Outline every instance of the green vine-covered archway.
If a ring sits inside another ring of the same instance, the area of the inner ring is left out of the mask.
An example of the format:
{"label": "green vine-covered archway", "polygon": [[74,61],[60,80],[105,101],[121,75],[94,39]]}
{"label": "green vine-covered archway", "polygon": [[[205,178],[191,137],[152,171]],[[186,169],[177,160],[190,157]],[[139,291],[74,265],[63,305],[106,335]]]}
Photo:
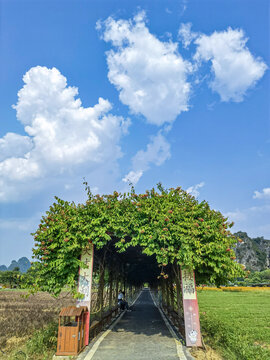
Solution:
{"label": "green vine-covered archway", "polygon": [[[176,264],[193,268],[196,274],[197,283],[213,283],[218,285],[223,284],[242,273],[241,266],[235,262],[235,255],[231,247],[238,241],[228,229],[234,224],[228,222],[220,212],[211,209],[206,201],[199,202],[192,196],[179,187],[166,190],[161,185],[143,194],[136,194],[133,187],[129,193],[122,194],[115,192],[111,195],[93,195],[86,183],[88,198],[85,204],[78,204],[67,202],[56,197],[56,201],[42,218],[38,229],[33,235],[35,239],[34,257],[38,260],[33,265],[37,270],[37,275],[34,287],[58,295],[63,288],[68,287],[76,297],[76,289],[79,266],[83,266],[80,260],[80,255],[83,249],[92,241],[96,249],[102,249],[110,243],[118,253],[124,252],[130,247],[140,246],[143,253],[150,256],[154,255],[158,264],[165,270],[168,264]],[[162,271],[161,277],[166,277],[166,272]]]}

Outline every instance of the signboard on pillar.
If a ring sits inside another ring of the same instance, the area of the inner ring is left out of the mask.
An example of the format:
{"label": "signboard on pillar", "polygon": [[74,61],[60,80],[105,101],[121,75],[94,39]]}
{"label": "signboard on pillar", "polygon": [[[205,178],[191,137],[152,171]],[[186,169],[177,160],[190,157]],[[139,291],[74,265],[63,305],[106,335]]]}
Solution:
{"label": "signboard on pillar", "polygon": [[78,288],[78,292],[84,295],[84,297],[80,299],[77,299],[76,306],[87,306],[88,310],[86,322],[85,337],[85,345],[88,345],[89,341],[89,328],[90,322],[91,300],[92,277],[93,271],[93,263],[94,247],[91,242],[83,251],[81,255],[81,261],[87,266],[84,268],[80,267],[79,271]]}
{"label": "signboard on pillar", "polygon": [[184,315],[185,328],[186,342],[186,346],[202,346],[201,339],[200,325],[198,304],[197,297],[194,272],[192,269],[186,268],[181,268],[181,274],[182,292]]}

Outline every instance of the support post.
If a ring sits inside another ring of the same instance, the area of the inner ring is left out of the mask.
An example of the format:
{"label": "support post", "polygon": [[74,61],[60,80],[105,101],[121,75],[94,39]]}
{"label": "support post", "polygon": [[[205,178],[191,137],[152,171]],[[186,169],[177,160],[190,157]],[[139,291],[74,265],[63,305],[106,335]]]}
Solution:
{"label": "support post", "polygon": [[169,303],[169,287],[168,280],[165,280],[166,295],[166,306],[168,309],[170,304]]}
{"label": "support post", "polygon": [[161,282],[161,290],[162,300],[161,298],[162,305],[162,307],[165,301],[165,288],[164,279],[162,279]]}
{"label": "support post", "polygon": [[119,285],[119,274],[117,274],[116,281],[116,286],[115,293],[116,291],[115,298],[115,305],[119,304],[118,303],[118,299]]}
{"label": "support post", "polygon": [[111,309],[112,305],[112,300],[113,284],[113,275],[111,270],[110,269],[109,276],[109,309]]}
{"label": "support post", "polygon": [[181,317],[182,317],[182,313],[181,298],[181,284],[179,267],[180,266],[176,265],[176,284],[177,302],[177,308],[178,316]]}
{"label": "support post", "polygon": [[169,284],[171,286],[169,287],[170,291],[170,301],[171,309],[174,310],[174,292],[173,283],[173,279],[172,276]]}
{"label": "support post", "polygon": [[104,292],[104,278],[105,268],[104,263],[101,262],[99,268],[99,274],[100,276],[99,281],[98,298],[98,302],[100,306],[100,320],[102,317],[103,312],[103,308],[104,298],[103,300]]}
{"label": "support post", "polygon": [[188,268],[181,268],[181,275],[183,304],[184,314],[185,330],[186,346],[194,346],[201,347],[202,345],[200,327],[199,313],[197,296],[194,271]]}
{"label": "support post", "polygon": [[88,268],[80,268],[79,271],[78,288],[78,292],[84,295],[83,299],[78,299],[75,306],[87,306],[88,310],[88,315],[86,315],[85,334],[85,345],[89,345],[89,331],[90,323],[91,301],[92,280],[93,270],[94,245],[91,242],[83,251],[80,259]]}

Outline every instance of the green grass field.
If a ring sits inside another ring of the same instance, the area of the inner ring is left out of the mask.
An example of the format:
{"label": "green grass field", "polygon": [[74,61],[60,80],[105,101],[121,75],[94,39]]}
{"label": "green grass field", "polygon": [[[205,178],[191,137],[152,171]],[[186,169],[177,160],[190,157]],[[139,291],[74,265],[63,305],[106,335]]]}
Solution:
{"label": "green grass field", "polygon": [[200,311],[202,332],[206,343],[218,350],[224,359],[233,360],[270,360],[270,291],[231,292],[229,291],[207,291],[203,290],[198,292],[198,298]]}

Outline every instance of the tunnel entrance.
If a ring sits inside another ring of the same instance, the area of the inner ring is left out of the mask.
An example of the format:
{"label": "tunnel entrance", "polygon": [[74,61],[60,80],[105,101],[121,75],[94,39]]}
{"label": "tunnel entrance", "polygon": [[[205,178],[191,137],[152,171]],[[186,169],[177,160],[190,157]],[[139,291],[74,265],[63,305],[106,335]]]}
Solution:
{"label": "tunnel entrance", "polygon": [[118,274],[119,278],[126,285],[141,287],[146,283],[153,288],[158,286],[158,277],[160,276],[161,268],[157,262],[155,255],[150,256],[145,254],[142,247],[138,245],[129,247],[123,252],[118,252],[115,246],[118,240],[111,239],[112,241],[102,249],[96,249],[94,257],[94,272],[99,271],[99,267],[101,263],[105,265],[108,273]]}
{"label": "tunnel entrance", "polygon": [[[161,307],[177,325],[179,329],[184,328],[186,343],[195,346],[200,342],[200,332],[198,308],[194,275],[195,270],[197,282],[221,285],[243,273],[241,267],[235,260],[235,255],[232,249],[237,240],[228,230],[232,225],[219,211],[212,210],[206,201],[199,202],[192,196],[179,187],[164,189],[161,184],[142,194],[136,194],[133,186],[130,192],[121,194],[117,192],[107,195],[93,195],[85,182],[88,199],[84,205],[57,199],[42,218],[38,230],[33,234],[35,241],[34,256],[37,260],[34,267],[37,271],[33,288],[48,291],[58,296],[64,287],[70,289],[74,296],[79,296],[77,291],[78,277],[78,268],[80,268],[79,285],[85,289],[91,303],[91,318],[102,324],[104,318],[113,306],[117,306],[117,296],[119,289],[124,289],[126,296],[133,296],[138,289],[147,283],[159,301]],[[84,262],[81,257],[89,246],[93,246],[95,255],[94,260],[89,262],[86,257]],[[83,274],[91,274],[91,284]],[[92,298],[87,291],[92,283]]]}
{"label": "tunnel entrance", "polygon": [[[180,267],[176,262],[172,264],[162,264],[158,263],[155,255],[149,255],[145,254],[145,249],[140,245],[126,247],[125,251],[116,249],[120,239],[112,237],[112,240],[103,247],[94,251],[92,294],[91,297],[91,311],[90,332],[96,328],[96,324],[103,321],[108,315],[112,311],[119,305],[118,298],[120,292],[124,294],[124,299],[130,306],[142,289],[148,287],[154,302],[175,326],[182,338],[186,340],[187,345],[194,346],[200,346],[200,330],[198,308],[195,285],[195,281],[190,285],[188,302],[185,303],[183,291],[183,279]],[[188,337],[187,328],[184,322],[193,332],[192,342]],[[193,315],[189,312],[191,316],[187,317],[185,311],[185,305],[192,309]],[[191,269],[192,279],[194,281],[194,274]]]}

